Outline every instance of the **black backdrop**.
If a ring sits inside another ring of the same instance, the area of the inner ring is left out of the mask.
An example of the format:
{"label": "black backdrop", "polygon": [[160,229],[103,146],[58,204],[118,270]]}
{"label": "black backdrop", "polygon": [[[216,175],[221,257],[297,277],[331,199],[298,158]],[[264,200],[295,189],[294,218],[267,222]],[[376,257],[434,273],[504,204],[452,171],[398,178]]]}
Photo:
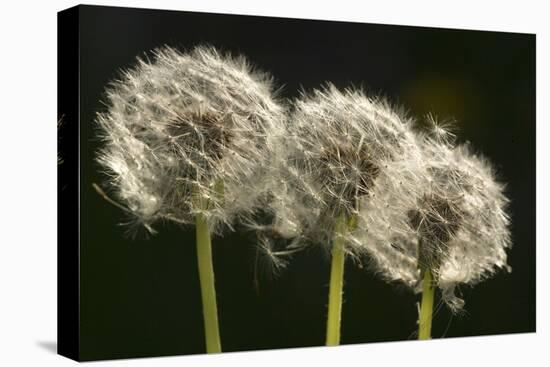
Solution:
{"label": "black backdrop", "polygon": [[[81,351],[83,359],[116,358],[205,352],[193,228],[161,226],[157,235],[132,239],[124,236],[124,214],[97,195],[91,185],[105,181],[94,158],[99,145],[93,119],[105,107],[100,103],[106,83],[116,77],[119,69],[131,66],[137,56],[164,44],[186,48],[205,43],[246,56],[257,66],[272,73],[283,88],[281,96],[291,98],[328,80],[340,87],[355,85],[386,96],[408,108],[418,118],[429,112],[458,120],[460,141],[468,140],[496,164],[501,180],[508,183],[514,247],[508,254],[513,273],[503,273],[473,288],[462,287],[467,313],[453,318],[444,307],[435,315],[433,337],[450,337],[535,331],[535,35],[531,35],[243,16],[83,6],[80,12],[80,113],[82,133],[81,168],[82,239],[80,272],[81,286]],[[313,250],[297,255],[287,270],[275,279],[260,274],[258,288],[254,284],[255,245],[251,236],[232,234],[214,240],[213,250],[223,351],[234,351],[323,345],[324,341],[329,265],[322,251]],[[346,267],[342,330],[342,344],[408,340],[416,330],[417,296],[403,287],[387,284],[348,260]]]}

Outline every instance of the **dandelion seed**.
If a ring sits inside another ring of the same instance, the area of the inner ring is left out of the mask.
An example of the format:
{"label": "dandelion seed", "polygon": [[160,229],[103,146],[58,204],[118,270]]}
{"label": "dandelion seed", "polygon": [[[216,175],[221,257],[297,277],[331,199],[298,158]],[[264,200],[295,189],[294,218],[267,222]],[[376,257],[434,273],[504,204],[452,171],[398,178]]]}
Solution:
{"label": "dandelion seed", "polygon": [[63,117],[64,119],[64,115],[63,115],[57,120],[57,124],[58,144],[57,163],[59,165],[63,164],[64,160],[59,149],[59,145],[61,138],[60,130],[63,128],[64,122]]}

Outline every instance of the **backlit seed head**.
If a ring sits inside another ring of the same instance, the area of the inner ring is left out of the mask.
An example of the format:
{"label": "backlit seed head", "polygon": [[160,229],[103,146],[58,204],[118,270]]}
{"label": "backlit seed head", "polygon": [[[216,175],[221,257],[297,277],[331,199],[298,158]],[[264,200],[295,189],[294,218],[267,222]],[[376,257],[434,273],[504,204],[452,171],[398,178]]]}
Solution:
{"label": "backlit seed head", "polygon": [[[278,232],[292,238],[301,237],[302,243],[313,243],[331,246],[336,219],[342,215],[351,218],[358,213],[361,200],[369,195],[373,183],[388,162],[402,157],[410,149],[417,150],[416,141],[410,127],[411,121],[401,113],[396,111],[383,99],[367,97],[363,92],[351,89],[341,91],[329,83],[324,89],[315,90],[295,101],[289,117],[286,137],[282,144],[282,164],[279,172],[280,184],[275,186],[271,207],[274,213],[276,227]],[[353,252],[353,247],[347,246],[348,252]]]}
{"label": "backlit seed head", "polygon": [[387,168],[375,179],[369,199],[362,200],[358,229],[355,233],[356,246],[363,246],[372,262],[374,268],[386,279],[404,282],[419,291],[421,269],[427,269],[433,272],[438,287],[442,290],[444,299],[452,310],[459,310],[464,301],[455,296],[454,289],[459,284],[472,285],[492,275],[499,268],[510,269],[506,262],[507,258],[506,249],[511,246],[507,208],[508,200],[504,194],[504,186],[496,181],[492,167],[486,159],[474,154],[468,146],[451,144],[433,135],[418,137],[423,152],[420,157],[389,162]]}
{"label": "backlit seed head", "polygon": [[225,55],[210,47],[197,47],[186,54],[169,47],[163,47],[153,52],[153,60],[139,59],[134,67],[123,72],[119,80],[114,81],[106,93],[106,111],[98,115],[97,121],[105,144],[97,159],[110,177],[109,184],[119,201],[126,206],[139,222],[148,226],[160,218],[186,224],[193,221],[196,214],[201,213],[206,216],[212,230],[220,229],[222,224],[230,226],[240,216],[256,210],[259,197],[264,194],[266,180],[257,182],[257,177],[266,177],[263,173],[271,155],[270,150],[274,143],[272,137],[280,135],[285,113],[275,99],[270,76],[252,69],[244,58]]}

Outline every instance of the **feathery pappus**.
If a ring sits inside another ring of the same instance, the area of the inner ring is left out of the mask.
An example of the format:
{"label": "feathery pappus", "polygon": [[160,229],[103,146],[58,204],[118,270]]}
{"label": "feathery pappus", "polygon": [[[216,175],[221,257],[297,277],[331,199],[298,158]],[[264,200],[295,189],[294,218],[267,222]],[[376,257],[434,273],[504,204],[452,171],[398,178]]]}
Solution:
{"label": "feathery pappus", "polygon": [[389,161],[385,170],[381,172],[373,184],[370,197],[362,202],[354,241],[358,247],[363,247],[375,270],[388,280],[402,282],[420,292],[421,270],[429,270],[435,275],[435,283],[442,291],[443,299],[452,310],[459,311],[465,302],[455,295],[455,287],[460,284],[473,285],[493,275],[498,268],[509,270],[506,251],[511,245],[507,208],[508,200],[504,193],[504,186],[496,180],[494,171],[488,160],[474,153],[468,145],[457,145],[450,139],[442,139],[441,128],[436,126],[435,135],[418,135],[418,143],[422,150],[422,156],[411,159]]}
{"label": "feathery pappus", "polygon": [[[382,98],[369,98],[362,91],[353,89],[340,90],[330,83],[323,88],[315,90],[294,101],[288,120],[286,138],[283,142],[280,178],[272,190],[274,197],[271,206],[275,218],[274,225],[275,231],[295,240],[290,247],[298,247],[308,243],[322,244],[329,250],[333,241],[335,225],[340,216],[345,216],[351,223],[359,212],[362,197],[368,196],[373,182],[383,169],[387,161],[401,158],[418,150],[411,126],[413,121]],[[344,238],[346,252],[355,253],[352,241]]]}
{"label": "feathery pappus", "polygon": [[158,220],[171,220],[182,224],[192,223],[196,214],[201,213],[206,217],[212,231],[218,231],[225,226],[231,226],[237,218],[257,209],[259,197],[264,194],[265,182],[258,181],[271,158],[272,137],[280,135],[285,115],[275,96],[271,75],[253,69],[245,58],[224,55],[211,47],[199,46],[186,53],[165,46],[154,51],[152,60],[139,58],[134,67],[123,72],[119,80],[114,81],[106,92],[106,111],[98,114],[97,120],[101,136],[105,144],[98,156],[98,161],[109,176],[109,186],[120,202],[124,204],[137,222],[151,229],[151,224]]}

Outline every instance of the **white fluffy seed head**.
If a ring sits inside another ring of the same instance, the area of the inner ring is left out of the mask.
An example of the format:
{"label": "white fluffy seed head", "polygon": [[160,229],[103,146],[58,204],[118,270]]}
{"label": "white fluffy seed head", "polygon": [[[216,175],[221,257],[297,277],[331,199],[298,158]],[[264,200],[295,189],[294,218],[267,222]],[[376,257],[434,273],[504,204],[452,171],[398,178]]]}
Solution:
{"label": "white fluffy seed head", "polygon": [[256,182],[256,177],[267,177],[261,172],[270,158],[270,150],[274,143],[271,137],[280,135],[284,118],[284,111],[275,100],[270,76],[252,69],[244,58],[224,55],[210,47],[197,47],[186,54],[169,47],[155,50],[153,60],[139,59],[133,68],[123,72],[120,80],[115,81],[107,91],[106,112],[98,114],[97,121],[105,144],[97,159],[110,177],[109,185],[119,201],[126,205],[137,221],[147,226],[159,219],[171,220],[185,224],[193,221],[198,212],[207,217],[212,230],[221,229],[221,224],[230,225],[240,216],[254,211],[265,187],[265,182]]}
{"label": "white fluffy seed head", "polygon": [[[411,121],[402,114],[397,112],[383,99],[369,98],[361,91],[350,89],[341,91],[329,83],[325,88],[317,90],[295,101],[289,117],[286,137],[282,144],[280,178],[279,184],[274,186],[271,204],[275,219],[273,229],[283,237],[299,239],[295,242],[320,244],[331,248],[336,220],[341,215],[351,218],[358,214],[361,199],[369,194],[372,184],[387,162],[402,157],[405,151],[416,148],[415,136],[410,129]],[[347,241],[347,252],[354,253],[351,241]]]}
{"label": "white fluffy seed head", "polygon": [[506,212],[508,201],[504,194],[504,186],[496,181],[492,167],[486,159],[472,153],[467,145],[454,146],[450,141],[422,135],[418,140],[423,152],[420,157],[410,156],[405,159],[392,161],[374,182],[370,197],[362,202],[358,227],[354,235],[354,242],[365,249],[375,269],[387,280],[402,282],[419,291],[421,269],[428,269],[434,273],[437,284],[442,291],[444,300],[452,310],[460,310],[464,301],[455,296],[454,289],[459,284],[472,285],[492,275],[499,268],[510,269],[506,262],[507,256],[506,251],[511,245],[508,216]]}

